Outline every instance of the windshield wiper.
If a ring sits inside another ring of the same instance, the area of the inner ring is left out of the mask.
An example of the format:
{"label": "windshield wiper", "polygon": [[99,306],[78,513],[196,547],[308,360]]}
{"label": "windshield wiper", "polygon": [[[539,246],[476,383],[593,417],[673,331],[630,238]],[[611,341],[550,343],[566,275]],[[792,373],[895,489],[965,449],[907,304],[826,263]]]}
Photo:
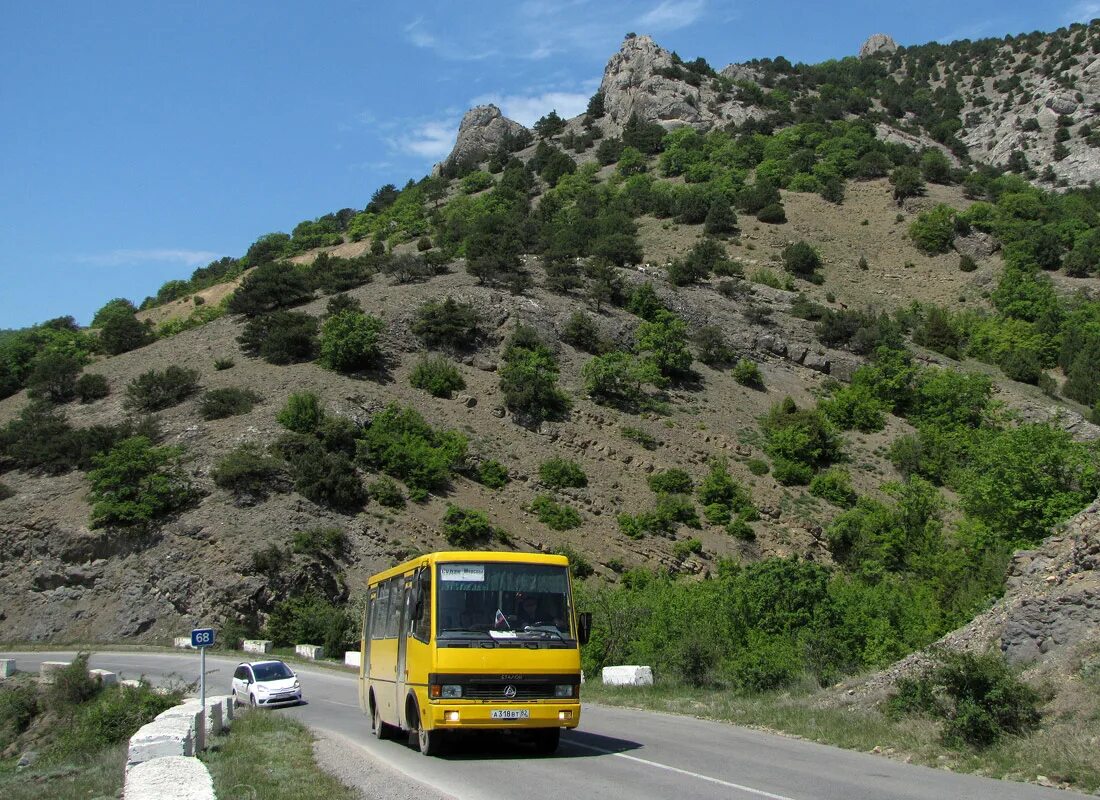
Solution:
{"label": "windshield wiper", "polygon": [[556,626],[526,626],[522,632],[525,633],[534,633],[553,634],[557,636],[563,643],[565,640]]}

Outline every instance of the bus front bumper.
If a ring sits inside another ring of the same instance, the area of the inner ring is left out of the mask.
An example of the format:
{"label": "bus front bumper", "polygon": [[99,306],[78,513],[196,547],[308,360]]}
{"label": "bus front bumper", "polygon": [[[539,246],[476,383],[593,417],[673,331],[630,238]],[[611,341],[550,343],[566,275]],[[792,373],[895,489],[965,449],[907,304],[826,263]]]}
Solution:
{"label": "bus front bumper", "polygon": [[431,728],[456,730],[471,729],[489,730],[494,729],[527,729],[557,727],[576,728],[580,720],[580,704],[567,702],[559,703],[514,703],[510,704],[478,703],[459,703],[449,704],[444,701],[430,703]]}

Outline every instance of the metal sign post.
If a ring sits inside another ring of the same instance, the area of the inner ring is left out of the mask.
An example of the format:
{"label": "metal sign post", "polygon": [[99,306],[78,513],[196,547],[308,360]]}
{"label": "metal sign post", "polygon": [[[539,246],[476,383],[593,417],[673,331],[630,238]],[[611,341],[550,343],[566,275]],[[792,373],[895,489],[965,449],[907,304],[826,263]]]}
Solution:
{"label": "metal sign post", "polygon": [[191,634],[191,645],[200,650],[200,695],[202,736],[205,741],[206,719],[206,673],[205,658],[206,648],[212,646],[215,641],[215,631],[211,627],[201,629],[192,629]]}

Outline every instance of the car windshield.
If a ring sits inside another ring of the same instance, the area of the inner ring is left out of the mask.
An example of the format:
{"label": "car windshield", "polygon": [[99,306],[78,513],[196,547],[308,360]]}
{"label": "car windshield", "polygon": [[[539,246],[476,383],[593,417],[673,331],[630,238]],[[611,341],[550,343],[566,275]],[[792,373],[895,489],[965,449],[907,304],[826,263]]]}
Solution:
{"label": "car windshield", "polygon": [[276,662],[252,665],[252,669],[257,682],[280,680],[294,677],[294,673],[282,662]]}
{"label": "car windshield", "polygon": [[438,635],[442,638],[488,638],[500,641],[511,639],[549,639],[558,640],[573,639],[571,620],[568,576],[564,566],[508,563],[473,563],[464,562],[438,565]]}

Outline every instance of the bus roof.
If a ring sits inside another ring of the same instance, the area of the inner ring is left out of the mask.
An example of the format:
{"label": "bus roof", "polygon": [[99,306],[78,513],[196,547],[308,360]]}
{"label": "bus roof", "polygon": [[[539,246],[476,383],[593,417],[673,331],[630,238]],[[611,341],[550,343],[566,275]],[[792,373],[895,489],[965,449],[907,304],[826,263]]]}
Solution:
{"label": "bus roof", "polygon": [[422,565],[446,562],[468,561],[473,562],[524,563],[568,566],[568,560],[564,555],[505,551],[440,551],[418,556],[403,563],[368,577],[368,584],[372,584],[409,571]]}

